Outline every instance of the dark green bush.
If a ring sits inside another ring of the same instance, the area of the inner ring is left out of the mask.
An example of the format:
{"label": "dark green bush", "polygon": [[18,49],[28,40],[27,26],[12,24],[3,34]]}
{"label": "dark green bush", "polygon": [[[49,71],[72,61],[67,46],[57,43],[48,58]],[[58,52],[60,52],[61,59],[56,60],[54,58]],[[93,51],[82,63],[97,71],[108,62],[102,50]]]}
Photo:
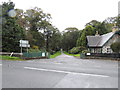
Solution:
{"label": "dark green bush", "polygon": [[75,47],[70,50],[69,49],[69,53],[73,54],[77,54],[82,52],[82,51],[86,49],[85,47],[81,46],[79,47]]}
{"label": "dark green bush", "polygon": [[40,50],[39,49],[35,49],[31,48],[27,51],[30,52],[40,52]]}
{"label": "dark green bush", "polygon": [[57,52],[55,51],[51,50],[49,51],[51,55],[55,54]]}
{"label": "dark green bush", "polygon": [[83,50],[82,53],[91,53],[87,50]]}
{"label": "dark green bush", "polygon": [[116,42],[112,44],[110,45],[112,46],[110,46],[113,51],[113,52],[118,53],[120,53],[120,42]]}

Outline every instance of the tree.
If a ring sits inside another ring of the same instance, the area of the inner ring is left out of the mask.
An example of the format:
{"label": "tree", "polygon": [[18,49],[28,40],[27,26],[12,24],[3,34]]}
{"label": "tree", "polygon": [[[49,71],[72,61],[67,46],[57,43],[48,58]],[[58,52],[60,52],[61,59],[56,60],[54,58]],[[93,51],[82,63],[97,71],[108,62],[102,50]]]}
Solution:
{"label": "tree", "polygon": [[77,40],[77,46],[81,46],[86,47],[87,43],[86,38],[86,36],[90,35],[94,35],[95,33],[94,27],[90,25],[88,26],[86,26],[85,29],[82,30],[82,34],[81,35]]}
{"label": "tree", "polygon": [[112,44],[110,45],[112,46],[110,46],[113,51],[113,52],[118,53],[120,53],[120,42],[116,42]]}
{"label": "tree", "polygon": [[24,13],[24,11],[20,9],[16,9],[17,15],[17,23],[24,28],[25,34],[26,39],[29,40],[31,47],[34,46],[38,46],[39,48],[40,49],[47,48],[48,45],[46,44],[48,40],[46,42],[47,35],[47,31],[48,33],[47,28],[50,24],[51,26],[50,22],[51,16],[52,15],[44,13],[41,8],[35,7],[36,8],[26,10]]}
{"label": "tree", "polygon": [[89,25],[93,27],[94,27],[94,32],[98,31],[100,35],[102,35],[112,31],[111,29],[111,27],[112,29],[111,24],[107,23],[107,20],[105,20],[102,22],[100,22],[96,20],[94,20],[90,21],[90,22],[86,24],[86,26],[90,26]]}
{"label": "tree", "polygon": [[79,30],[77,28],[73,27],[68,27],[70,28],[66,28],[63,32],[62,39],[62,46],[63,50],[68,51],[74,47],[76,47],[76,42],[78,38],[79,34]]}
{"label": "tree", "polygon": [[84,50],[86,50],[86,48],[82,46],[78,46],[80,47],[73,47],[69,52],[69,53],[76,54],[80,53]]}
{"label": "tree", "polygon": [[51,28],[51,33],[49,41],[49,47],[51,52],[55,52],[60,50],[61,48],[61,39],[62,39],[60,31],[59,32],[58,28],[54,27]]}
{"label": "tree", "polygon": [[61,35],[58,29],[53,26],[52,25],[50,21],[51,17],[51,15],[43,12],[41,8],[35,7],[36,8],[26,10],[26,11],[21,10],[23,9],[16,9],[17,15],[16,17],[17,21],[16,19],[16,24],[17,24],[22,27],[25,35],[25,39],[27,39],[30,43],[31,47],[34,47],[35,46],[42,50],[45,50],[46,48],[46,51],[52,50],[56,51],[56,50],[60,49],[60,40]]}
{"label": "tree", "polygon": [[116,23],[117,17],[109,17],[103,21],[106,23],[107,23],[111,24]]}
{"label": "tree", "polygon": [[16,17],[10,17],[8,13],[12,10],[14,10],[14,6],[15,6],[13,2],[6,2],[8,3],[4,2],[2,5],[2,12],[3,10],[2,15],[2,19],[5,20],[2,24],[2,51],[5,52],[20,52],[19,44],[19,40],[23,38],[24,38],[24,33],[23,28],[16,23],[17,19]]}

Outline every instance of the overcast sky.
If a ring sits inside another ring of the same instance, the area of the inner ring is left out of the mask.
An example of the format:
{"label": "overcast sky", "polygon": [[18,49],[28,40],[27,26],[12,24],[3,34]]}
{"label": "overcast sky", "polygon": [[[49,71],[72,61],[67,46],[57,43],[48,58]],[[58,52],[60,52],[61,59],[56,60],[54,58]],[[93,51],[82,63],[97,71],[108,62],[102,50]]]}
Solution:
{"label": "overcast sky", "polygon": [[[10,0],[12,1],[16,4],[15,8],[23,9],[25,10],[31,8],[36,7],[36,6],[40,8],[46,13],[50,13],[52,17],[52,24],[58,28],[61,31],[68,27],[75,27],[79,29],[83,29],[86,23],[90,22],[91,20],[95,20],[102,21],[106,19],[108,17],[113,17],[118,15],[118,4],[119,0]],[[7,0],[0,0],[0,2],[9,1]]]}

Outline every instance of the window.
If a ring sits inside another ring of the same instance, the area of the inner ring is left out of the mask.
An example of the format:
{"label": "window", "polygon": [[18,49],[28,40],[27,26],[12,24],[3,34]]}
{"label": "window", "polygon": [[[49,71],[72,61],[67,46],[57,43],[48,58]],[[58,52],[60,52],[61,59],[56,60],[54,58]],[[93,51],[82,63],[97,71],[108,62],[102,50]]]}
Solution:
{"label": "window", "polygon": [[107,53],[112,53],[112,50],[109,48],[107,48]]}

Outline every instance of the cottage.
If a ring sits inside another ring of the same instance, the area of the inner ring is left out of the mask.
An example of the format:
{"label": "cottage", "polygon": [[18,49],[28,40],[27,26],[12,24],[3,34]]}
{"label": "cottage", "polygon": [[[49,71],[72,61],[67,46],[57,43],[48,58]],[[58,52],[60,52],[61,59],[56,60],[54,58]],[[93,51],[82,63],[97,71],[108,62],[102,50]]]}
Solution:
{"label": "cottage", "polygon": [[117,27],[115,25],[112,29],[112,32],[102,35],[100,35],[99,36],[98,31],[95,36],[87,36],[87,41],[88,43],[87,44],[90,52],[93,53],[113,53],[112,49],[110,47],[111,44],[115,42],[120,42],[120,34],[116,32],[118,32],[119,31]]}

